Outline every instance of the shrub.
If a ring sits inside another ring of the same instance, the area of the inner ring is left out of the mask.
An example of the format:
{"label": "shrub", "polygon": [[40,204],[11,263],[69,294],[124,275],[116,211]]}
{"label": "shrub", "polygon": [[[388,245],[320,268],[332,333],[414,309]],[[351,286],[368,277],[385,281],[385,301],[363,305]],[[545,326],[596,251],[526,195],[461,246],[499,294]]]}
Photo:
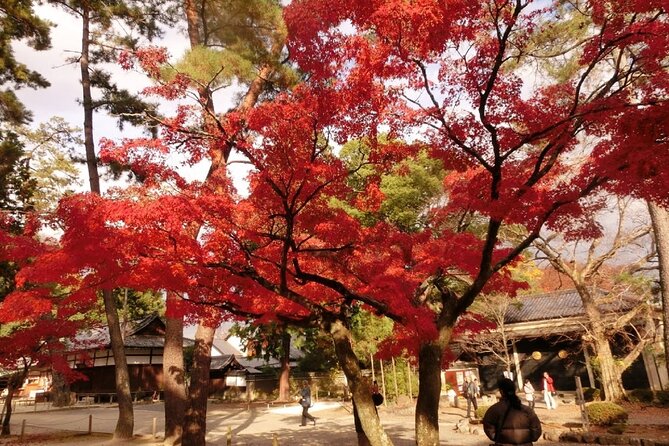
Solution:
{"label": "shrub", "polygon": [[656,391],[655,396],[659,405],[663,407],[669,407],[669,390]]}
{"label": "shrub", "polygon": [[596,388],[586,387],[584,387],[583,390],[584,398],[586,402],[591,402],[596,400],[600,400],[600,390]]}
{"label": "shrub", "polygon": [[606,402],[593,402],[586,405],[586,410],[590,424],[601,426],[610,426],[614,424],[627,423],[628,415],[624,408],[614,403]]}
{"label": "shrub", "polygon": [[627,392],[627,401],[635,403],[651,403],[654,398],[653,391],[650,389],[634,389]]}
{"label": "shrub", "polygon": [[478,419],[482,419],[485,414],[487,411],[491,406],[479,405],[475,412],[476,416]]}

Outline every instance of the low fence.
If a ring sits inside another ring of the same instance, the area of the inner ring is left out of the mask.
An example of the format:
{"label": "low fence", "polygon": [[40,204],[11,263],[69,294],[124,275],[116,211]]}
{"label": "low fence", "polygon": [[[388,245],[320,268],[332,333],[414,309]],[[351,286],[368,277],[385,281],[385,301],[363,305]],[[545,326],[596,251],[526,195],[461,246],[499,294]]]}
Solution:
{"label": "low fence", "polygon": [[[43,420],[31,421],[21,417],[22,413],[12,415],[11,430],[12,434],[17,435],[22,442],[28,435],[37,435],[60,434],[66,433],[90,435],[94,433],[107,433],[95,429],[102,423],[110,423],[115,424],[119,417],[106,417],[98,415],[90,414],[72,419],[67,419],[65,424],[61,421],[48,422]],[[135,432],[151,432],[152,437],[156,438],[158,434],[158,417],[153,417],[149,424],[145,426],[138,425],[136,420],[135,427]]]}

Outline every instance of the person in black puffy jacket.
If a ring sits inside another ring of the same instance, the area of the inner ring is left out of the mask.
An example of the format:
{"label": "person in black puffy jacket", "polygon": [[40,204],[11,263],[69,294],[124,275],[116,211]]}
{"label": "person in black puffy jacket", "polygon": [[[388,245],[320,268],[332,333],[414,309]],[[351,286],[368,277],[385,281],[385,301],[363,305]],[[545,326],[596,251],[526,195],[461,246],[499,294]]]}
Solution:
{"label": "person in black puffy jacket", "polygon": [[540,438],[542,430],[540,421],[534,411],[527,406],[522,405],[520,400],[516,394],[515,382],[503,377],[498,383],[498,388],[501,396],[501,400],[489,408],[483,417],[483,425],[484,431],[488,437],[497,446],[517,445],[522,446],[530,446]]}

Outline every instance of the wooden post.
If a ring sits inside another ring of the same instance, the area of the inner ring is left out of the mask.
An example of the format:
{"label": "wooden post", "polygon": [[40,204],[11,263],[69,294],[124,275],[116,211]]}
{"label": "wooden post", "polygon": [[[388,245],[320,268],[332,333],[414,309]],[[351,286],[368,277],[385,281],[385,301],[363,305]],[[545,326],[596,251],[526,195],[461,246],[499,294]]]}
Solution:
{"label": "wooden post", "polygon": [[577,402],[579,405],[581,413],[581,417],[584,431],[589,431],[589,422],[588,415],[586,409],[585,400],[581,383],[580,376],[575,377],[577,392]]}
{"label": "wooden post", "polygon": [[157,418],[155,417],[153,417],[152,422],[152,437],[155,438],[157,433]]}
{"label": "wooden post", "polygon": [[272,442],[272,446],[279,446],[279,444],[278,437],[276,433],[274,433],[273,436]]}
{"label": "wooden post", "polygon": [[587,343],[583,342],[583,350],[586,368],[591,388],[595,389],[597,387],[594,375],[591,364],[591,358],[588,351],[588,347]]}
{"label": "wooden post", "polygon": [[232,444],[232,430],[230,426],[228,426],[227,433],[227,440],[226,442],[227,446],[231,446]]}
{"label": "wooden post", "polygon": [[92,433],[92,414],[89,414],[88,427],[88,435],[91,435]]}
{"label": "wooden post", "polygon": [[398,380],[395,361],[393,356],[391,360],[393,371],[394,382],[395,392],[395,403],[398,404],[399,400]]}
{"label": "wooden post", "polygon": [[407,365],[408,385],[408,394],[411,401],[413,403],[412,383],[412,380],[411,373],[412,375],[410,362],[407,359]]}
{"label": "wooden post", "polygon": [[382,388],[384,399],[383,403],[385,407],[386,405],[387,407],[387,397],[385,381],[385,377],[383,363],[381,359],[380,362],[380,368],[382,384]]}
{"label": "wooden post", "polygon": [[372,381],[376,380],[375,375],[374,363],[373,356],[371,353],[370,356],[371,369],[372,375]]}
{"label": "wooden post", "polygon": [[517,350],[515,341],[512,339],[511,341],[513,354],[513,358],[514,364],[516,371],[518,389],[521,390],[523,389],[523,378],[520,365],[518,352]]}
{"label": "wooden post", "polygon": [[26,420],[24,419],[23,418],[21,426],[21,430],[19,440],[22,442],[24,439],[25,430],[26,424]]}

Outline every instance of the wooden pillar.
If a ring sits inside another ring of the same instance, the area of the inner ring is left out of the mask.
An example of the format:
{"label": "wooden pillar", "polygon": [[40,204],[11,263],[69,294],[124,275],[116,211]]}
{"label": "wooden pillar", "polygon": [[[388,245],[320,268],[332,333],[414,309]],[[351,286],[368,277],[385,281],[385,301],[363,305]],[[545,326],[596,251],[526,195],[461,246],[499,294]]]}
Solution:
{"label": "wooden pillar", "polygon": [[512,339],[511,342],[512,346],[514,366],[515,366],[516,372],[517,381],[518,389],[522,389],[523,387],[523,378],[520,365],[518,352],[516,346],[515,340]]}
{"label": "wooden pillar", "polygon": [[407,365],[408,385],[408,394],[411,401],[413,404],[412,384],[412,379],[411,374],[412,374],[410,362],[407,359]]}
{"label": "wooden pillar", "polygon": [[383,402],[384,406],[387,406],[387,397],[385,381],[384,369],[382,360],[380,360],[380,368],[382,384],[382,390],[384,398]]}
{"label": "wooden pillar", "polygon": [[597,388],[594,375],[591,364],[591,360],[589,352],[587,343],[584,342],[582,345],[586,367],[587,372],[591,388]]}
{"label": "wooden pillar", "polygon": [[391,360],[393,371],[394,382],[395,392],[395,402],[396,404],[400,401],[399,400],[398,379],[397,374],[395,361],[393,356]]}
{"label": "wooden pillar", "polygon": [[371,370],[372,374],[372,381],[374,381],[376,380],[375,375],[374,363],[373,356],[371,353],[370,355]]}

